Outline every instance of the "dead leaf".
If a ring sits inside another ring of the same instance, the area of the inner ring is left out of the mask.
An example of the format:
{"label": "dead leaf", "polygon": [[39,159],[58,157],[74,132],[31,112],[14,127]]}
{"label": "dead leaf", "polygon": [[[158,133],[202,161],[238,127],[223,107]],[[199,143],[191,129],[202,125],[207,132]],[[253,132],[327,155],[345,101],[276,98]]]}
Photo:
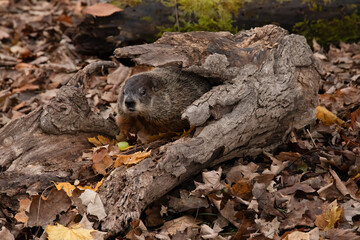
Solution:
{"label": "dead leaf", "polygon": [[145,215],[146,215],[145,219],[145,223],[146,227],[155,227],[160,225],[164,223],[164,221],[161,217],[160,210],[161,212],[161,206],[159,205],[153,205],[155,206],[148,207],[145,211]]}
{"label": "dead leaf", "polygon": [[75,224],[69,227],[66,227],[60,224],[55,225],[57,226],[52,225],[48,225],[45,230],[48,235],[48,239],[51,240],[99,240],[104,239],[106,233],[97,231],[93,229],[92,228],[92,223],[88,221],[88,219],[84,215],[82,219],[78,224]]}
{"label": "dead leaf", "polygon": [[126,235],[126,239],[133,240],[145,239],[145,235],[146,237],[148,235],[148,231],[144,224],[143,223],[140,219],[135,219],[137,220],[133,220],[130,224],[131,229],[130,230]]}
{"label": "dead leaf", "polygon": [[109,152],[107,148],[103,147],[97,149],[95,149],[93,154],[93,158],[92,159],[93,163],[92,167],[94,171],[96,174],[101,173],[99,174],[106,175],[107,173],[107,169],[111,167],[112,166],[114,162],[112,158],[109,156]]}
{"label": "dead leaf", "polygon": [[255,219],[255,223],[256,223],[258,228],[263,235],[268,238],[273,239],[276,237],[279,231],[280,222],[278,221],[276,217],[270,222],[265,221],[267,220],[261,219]]}
{"label": "dead leaf", "polygon": [[117,12],[123,11],[123,10],[111,4],[105,3],[98,3],[91,6],[87,7],[83,10],[84,12],[84,13],[92,15],[98,17],[104,17],[109,16]]}
{"label": "dead leaf", "polygon": [[345,122],[337,117],[337,116],[325,108],[320,106],[319,105],[316,109],[316,118],[320,120],[325,124],[328,125],[337,124],[343,127]]}
{"label": "dead leaf", "polygon": [[249,180],[241,179],[239,181],[230,188],[232,194],[235,196],[242,198],[246,200],[250,200],[251,197],[252,199],[252,189]]}
{"label": "dead leaf", "polygon": [[360,240],[360,236],[357,235],[355,231],[351,229],[347,229],[335,228],[336,229],[331,229],[327,231],[322,232],[320,236],[320,237],[324,239],[335,240]]}
{"label": "dead leaf", "polygon": [[91,190],[87,189],[80,195],[80,197],[83,205],[87,206],[87,214],[90,214],[98,217],[99,220],[103,220],[107,215],[103,204],[100,198],[99,194]]}
{"label": "dead leaf", "polygon": [[201,227],[201,232],[200,230],[201,238],[204,239],[217,239],[218,236],[219,238],[219,232],[220,232],[223,230],[215,225],[214,228],[212,228],[209,226],[205,224],[202,224]]}
{"label": "dead leaf", "polygon": [[335,180],[335,184],[338,190],[345,196],[349,194],[349,193],[345,185],[338,176],[334,170],[330,169],[329,170],[330,174],[332,175]]}
{"label": "dead leaf", "polygon": [[118,155],[114,165],[115,168],[120,166],[124,164],[125,165],[132,165],[136,164],[140,162],[151,155],[151,150],[147,151],[140,151],[133,154],[125,155]]}
{"label": "dead leaf", "polygon": [[294,231],[290,233],[284,238],[282,238],[280,239],[287,240],[310,240],[310,234],[308,233],[298,231]]}
{"label": "dead leaf", "polygon": [[52,189],[46,198],[43,196],[35,195],[37,196],[32,196],[32,201],[29,210],[28,217],[29,215],[28,224],[29,227],[40,226],[44,226],[52,222],[60,212],[68,210],[71,204],[71,201],[64,191],[60,190]]}
{"label": "dead leaf", "polygon": [[171,236],[176,234],[176,232],[183,232],[188,228],[192,228],[199,229],[199,227],[196,222],[196,221],[193,217],[189,216],[183,216],[181,217],[180,217],[164,223],[164,224],[161,228],[161,233],[164,233]]}
{"label": "dead leaf", "polygon": [[224,188],[224,186],[220,181],[222,170],[220,167],[217,171],[215,171],[203,172],[202,175],[204,183],[200,183],[196,182],[195,181],[196,189],[191,192],[192,195],[199,197],[206,196],[213,192],[218,191]]}
{"label": "dead leaf", "polygon": [[59,190],[63,189],[70,198],[72,196],[72,192],[76,187],[71,184],[67,182],[61,182],[59,183],[53,182],[57,190]]}
{"label": "dead leaf", "polygon": [[0,239],[3,240],[15,240],[15,238],[13,234],[4,226],[2,226],[2,228],[0,232]]}
{"label": "dead leaf", "polygon": [[19,200],[19,207],[18,212],[15,216],[15,219],[19,222],[25,223],[25,225],[26,225],[29,218],[26,214],[26,212],[28,209],[31,203],[31,200],[27,198],[24,198]]}
{"label": "dead leaf", "polygon": [[101,147],[101,146],[113,144],[116,142],[108,138],[101,135],[99,135],[96,137],[88,138],[88,141],[93,144],[97,147]]}
{"label": "dead leaf", "polygon": [[212,195],[209,196],[209,198],[214,205],[218,210],[222,216],[234,225],[234,226],[239,227],[240,225],[239,221],[236,216],[237,212],[235,209],[235,201],[233,200],[229,200],[224,204],[226,205],[222,205],[222,199],[219,199],[212,194]]}
{"label": "dead leaf", "polygon": [[337,223],[341,220],[341,217],[343,213],[343,209],[342,208],[338,206],[337,202],[336,200],[331,203],[327,205],[328,204],[324,204],[322,208],[322,214],[317,216],[315,221],[315,225],[321,230],[325,230],[326,231],[334,228]]}
{"label": "dead leaf", "polygon": [[345,221],[352,225],[353,225],[353,217],[355,216],[359,216],[360,214],[360,202],[356,201],[355,201],[351,199],[343,204],[342,205],[344,212],[344,217]]}
{"label": "dead leaf", "polygon": [[25,85],[19,88],[16,88],[12,89],[12,92],[15,93],[23,92],[29,90],[36,90],[40,89],[40,86],[39,85],[29,84],[25,84]]}
{"label": "dead leaf", "polygon": [[51,240],[92,240],[94,239],[92,235],[90,233],[96,230],[93,230],[82,228],[78,226],[74,226],[70,228],[65,227],[60,224],[55,225],[57,226],[49,225],[47,226],[45,230],[48,235],[48,239]]}
{"label": "dead leaf", "polygon": [[180,198],[177,198],[170,196],[169,204],[169,208],[176,211],[177,212],[183,212],[191,209],[206,208],[209,206],[207,199],[194,196],[191,196],[188,191],[184,189],[180,189]]}
{"label": "dead leaf", "polygon": [[103,184],[104,178],[102,178],[102,180],[96,183],[95,187],[91,186],[78,186],[76,187],[82,190],[87,190],[85,189],[91,190],[97,192],[101,185]]}

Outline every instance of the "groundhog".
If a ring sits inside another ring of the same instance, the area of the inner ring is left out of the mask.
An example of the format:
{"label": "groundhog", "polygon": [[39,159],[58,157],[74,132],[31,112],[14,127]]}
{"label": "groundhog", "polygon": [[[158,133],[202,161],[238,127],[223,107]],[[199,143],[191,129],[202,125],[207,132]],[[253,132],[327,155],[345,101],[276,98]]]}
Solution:
{"label": "groundhog", "polygon": [[151,71],[137,74],[126,80],[121,89],[117,104],[119,116],[117,121],[121,131],[125,136],[136,135],[142,141],[146,141],[149,136],[169,132],[177,132],[185,130],[190,127],[188,121],[181,119],[182,112],[193,102],[212,88],[208,80],[192,73],[184,72],[177,68],[156,68]]}

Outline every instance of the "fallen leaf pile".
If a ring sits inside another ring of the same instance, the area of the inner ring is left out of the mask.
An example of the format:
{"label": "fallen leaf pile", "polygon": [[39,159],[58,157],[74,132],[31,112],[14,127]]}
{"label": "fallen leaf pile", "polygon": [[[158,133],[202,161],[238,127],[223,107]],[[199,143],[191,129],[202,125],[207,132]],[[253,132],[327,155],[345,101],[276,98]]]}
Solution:
{"label": "fallen leaf pile", "polygon": [[[341,42],[339,47],[332,46],[326,51],[313,41],[314,56],[321,62],[320,72],[322,76],[316,124],[307,128],[291,132],[288,141],[274,153],[265,152],[256,159],[237,159],[208,170],[195,178],[187,181],[148,207],[141,218],[133,221],[127,233],[115,237],[119,239],[237,239],[280,239],[284,240],[317,239],[360,240],[360,143],[359,139],[360,123],[360,43],[346,44]],[[67,33],[87,13],[99,18],[122,10],[108,5],[97,5],[91,0],[88,5],[79,1],[0,1],[0,33],[0,128],[12,120],[22,116],[47,103],[75,72],[90,62],[97,60],[95,56],[83,56],[77,53]],[[48,181],[52,186],[40,193],[32,193],[28,188],[29,196],[20,196],[19,201],[13,204],[18,210],[4,209],[0,210],[0,239],[69,239],[104,239],[106,233],[101,232],[101,220],[106,217],[106,212],[97,191],[101,189],[102,177],[110,175],[113,169],[120,166],[128,168],[155,153],[142,146],[130,146],[124,142],[120,143],[102,136],[96,136],[88,139],[95,147],[82,155],[79,161],[91,161],[93,174],[100,178],[80,180],[73,183]],[[119,85],[136,70],[121,66],[105,76],[95,76],[87,84],[87,98],[93,108],[105,118],[114,112]]]}

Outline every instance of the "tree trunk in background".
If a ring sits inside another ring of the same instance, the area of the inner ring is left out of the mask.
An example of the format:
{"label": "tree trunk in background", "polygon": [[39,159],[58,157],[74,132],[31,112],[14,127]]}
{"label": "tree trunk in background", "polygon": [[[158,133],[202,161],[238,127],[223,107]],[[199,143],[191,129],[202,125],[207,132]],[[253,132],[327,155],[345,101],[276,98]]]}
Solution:
{"label": "tree trunk in background", "polygon": [[[69,34],[73,40],[78,51],[82,53],[93,55],[107,56],[112,55],[113,51],[116,47],[120,47],[148,42],[152,42],[157,39],[160,31],[158,27],[170,27],[176,23],[168,17],[175,16],[175,7],[166,7],[158,0],[142,0],[142,3],[137,6],[125,8],[123,12],[119,12],[107,17],[93,17],[89,15],[73,29],[69,30]],[[262,26],[268,24],[276,24],[290,31],[295,23],[307,20],[330,19],[353,13],[357,9],[360,13],[360,6],[357,0],[339,0],[317,6],[323,9],[320,11],[312,11],[309,7],[310,3],[306,3],[302,0],[282,1],[270,0],[254,1],[245,3],[244,8],[240,6],[238,15],[234,17],[235,25],[239,30]]]}

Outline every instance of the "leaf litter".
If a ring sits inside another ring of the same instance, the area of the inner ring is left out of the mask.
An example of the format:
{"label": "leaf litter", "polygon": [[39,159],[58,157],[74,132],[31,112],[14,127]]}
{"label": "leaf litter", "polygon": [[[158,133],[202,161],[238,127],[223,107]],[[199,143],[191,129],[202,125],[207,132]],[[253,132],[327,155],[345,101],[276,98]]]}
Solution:
{"label": "leaf litter", "polygon": [[[322,75],[317,112],[317,123],[310,128],[291,132],[289,140],[275,154],[265,153],[256,159],[238,159],[206,172],[192,180],[186,182],[149,206],[144,217],[133,221],[127,235],[117,237],[123,239],[309,239],[360,239],[360,193],[359,189],[360,153],[359,139],[360,121],[360,43],[342,44],[337,47],[333,46],[326,52],[314,41],[314,55],[322,64]],[[66,33],[86,13],[96,16],[107,16],[122,10],[111,6],[105,8],[95,5],[90,8],[76,1],[40,2],[33,4],[27,1],[10,2],[6,1],[0,3],[0,9],[5,5],[12,9],[0,17],[0,106],[0,128],[12,120],[22,116],[47,103],[78,69],[83,67],[95,58],[78,54]],[[16,224],[2,224],[0,239],[15,239],[26,235],[29,239],[36,235],[25,229],[46,229],[49,239],[56,239],[56,234],[67,235],[72,239],[80,232],[89,239],[103,239],[105,234],[99,232],[99,224],[105,213],[96,193],[102,183],[93,181],[94,185],[62,183],[56,183],[56,187],[42,194],[20,199],[17,212],[13,214]],[[94,174],[107,175],[116,167],[123,166],[130,167],[155,153],[136,147],[121,151],[115,141],[98,136],[88,140],[96,146],[91,152],[84,153],[83,158],[92,160]],[[95,76],[88,84],[88,101],[105,117],[115,111],[117,90],[122,82],[136,70],[121,66],[107,76]]]}

